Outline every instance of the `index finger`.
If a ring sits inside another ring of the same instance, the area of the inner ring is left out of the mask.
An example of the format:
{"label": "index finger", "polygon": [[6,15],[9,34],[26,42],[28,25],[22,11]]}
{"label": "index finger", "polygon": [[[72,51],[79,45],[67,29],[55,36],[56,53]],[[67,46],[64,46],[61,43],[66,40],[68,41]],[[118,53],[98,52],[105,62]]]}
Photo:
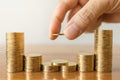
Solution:
{"label": "index finger", "polygon": [[[54,40],[55,39],[57,38],[57,36],[52,36],[52,34],[58,34],[60,32],[60,29],[61,29],[61,23],[62,23],[62,21],[64,20],[65,15],[69,9],[69,10],[72,8],[77,4],[77,1],[74,1],[74,0],[62,0],[62,1],[60,1],[60,3],[58,5],[53,15],[52,19],[51,19],[51,23],[50,23],[50,39]],[[75,3],[76,2],[76,4]],[[74,2],[73,1],[74,1]],[[74,4],[73,3],[74,3]]]}

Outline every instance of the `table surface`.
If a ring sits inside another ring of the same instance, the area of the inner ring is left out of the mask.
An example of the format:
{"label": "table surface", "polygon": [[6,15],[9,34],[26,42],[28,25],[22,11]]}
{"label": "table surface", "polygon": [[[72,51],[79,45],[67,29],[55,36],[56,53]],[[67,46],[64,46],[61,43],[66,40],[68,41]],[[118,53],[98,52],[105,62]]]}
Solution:
{"label": "table surface", "polygon": [[[80,72],[64,73],[60,72],[48,73],[39,72],[33,73],[17,72],[19,73],[7,73],[6,68],[6,58],[5,47],[0,47],[1,50],[0,55],[0,69],[1,67],[0,72],[0,80],[120,80],[120,65],[119,60],[120,62],[120,56],[119,52],[120,46],[116,45],[113,48],[113,67],[112,72],[106,73],[90,72],[84,73]],[[43,62],[48,61],[52,59],[65,59],[71,61],[76,61],[76,56],[78,53],[82,53],[83,51],[88,52],[92,52],[93,50],[93,46],[89,45],[62,45],[56,44],[58,45],[29,45],[25,47],[25,53],[31,53],[38,54],[42,54],[43,58]]]}

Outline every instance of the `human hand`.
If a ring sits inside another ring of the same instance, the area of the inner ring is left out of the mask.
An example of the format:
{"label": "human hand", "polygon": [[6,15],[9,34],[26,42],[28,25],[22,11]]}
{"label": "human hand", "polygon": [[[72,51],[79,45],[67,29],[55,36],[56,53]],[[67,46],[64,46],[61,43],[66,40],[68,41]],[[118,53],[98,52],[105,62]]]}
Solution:
{"label": "human hand", "polygon": [[102,22],[120,22],[120,0],[88,0],[90,1],[86,0],[60,0],[60,3],[58,4],[56,9],[53,15],[50,26],[50,35],[51,35],[50,38],[51,39],[53,40],[57,38],[57,36],[52,36],[51,34],[55,34],[59,33],[61,28],[61,24],[64,19],[65,16],[68,11],[70,11],[69,15],[68,16],[68,22],[66,26],[65,27],[64,33],[67,38],[71,40],[75,39],[76,38],[82,34],[82,33],[87,32],[91,32],[98,28]]}

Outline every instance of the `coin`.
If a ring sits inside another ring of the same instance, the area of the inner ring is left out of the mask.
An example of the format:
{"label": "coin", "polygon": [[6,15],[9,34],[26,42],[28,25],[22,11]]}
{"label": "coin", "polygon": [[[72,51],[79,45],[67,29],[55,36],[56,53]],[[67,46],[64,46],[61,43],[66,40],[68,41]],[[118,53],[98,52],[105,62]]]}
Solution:
{"label": "coin", "polygon": [[61,36],[65,34],[63,33],[60,33],[56,34],[52,34],[52,36],[57,36],[61,35]]}
{"label": "coin", "polygon": [[55,60],[51,60],[51,64],[54,65],[62,66],[63,65],[68,65],[68,61],[67,60],[59,59],[53,59]]}

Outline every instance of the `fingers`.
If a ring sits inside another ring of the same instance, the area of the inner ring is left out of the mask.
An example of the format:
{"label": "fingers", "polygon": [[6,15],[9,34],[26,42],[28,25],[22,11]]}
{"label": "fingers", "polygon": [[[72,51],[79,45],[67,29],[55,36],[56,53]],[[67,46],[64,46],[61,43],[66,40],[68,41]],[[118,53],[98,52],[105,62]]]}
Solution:
{"label": "fingers", "polygon": [[89,1],[87,0],[79,0],[80,5],[83,6]]}
{"label": "fingers", "polygon": [[97,19],[99,20],[93,20],[95,21],[88,26],[90,27],[87,27],[85,31],[87,33],[91,33],[95,31],[93,30],[99,29],[97,28],[101,25],[102,21],[102,18]]}
{"label": "fingers", "polygon": [[118,23],[120,22],[120,13],[116,13],[112,14],[108,14],[103,16],[103,20],[104,22],[108,22],[111,23],[109,22]]}
{"label": "fingers", "polygon": [[71,0],[64,0],[60,1],[60,2],[57,7],[55,11],[51,20],[50,27],[50,39],[54,40],[55,38],[56,40],[57,36],[52,36],[51,34],[59,33],[61,28],[61,24],[64,18],[66,13],[67,13],[67,11],[74,7],[77,3],[77,1]]}
{"label": "fingers", "polygon": [[105,11],[106,9],[106,5],[103,5],[103,1],[102,3],[101,0],[99,2],[95,0],[92,0],[88,1],[88,3],[80,10],[78,10],[80,11],[76,13],[69,22],[66,27],[64,32],[66,37],[71,40],[75,39],[76,38],[84,32],[87,28],[87,26],[88,28],[90,24],[93,23],[94,20],[97,20],[98,17],[102,15]]}
{"label": "fingers", "polygon": [[68,21],[81,9],[81,7],[82,6],[78,5],[76,7],[71,10],[68,16]]}

